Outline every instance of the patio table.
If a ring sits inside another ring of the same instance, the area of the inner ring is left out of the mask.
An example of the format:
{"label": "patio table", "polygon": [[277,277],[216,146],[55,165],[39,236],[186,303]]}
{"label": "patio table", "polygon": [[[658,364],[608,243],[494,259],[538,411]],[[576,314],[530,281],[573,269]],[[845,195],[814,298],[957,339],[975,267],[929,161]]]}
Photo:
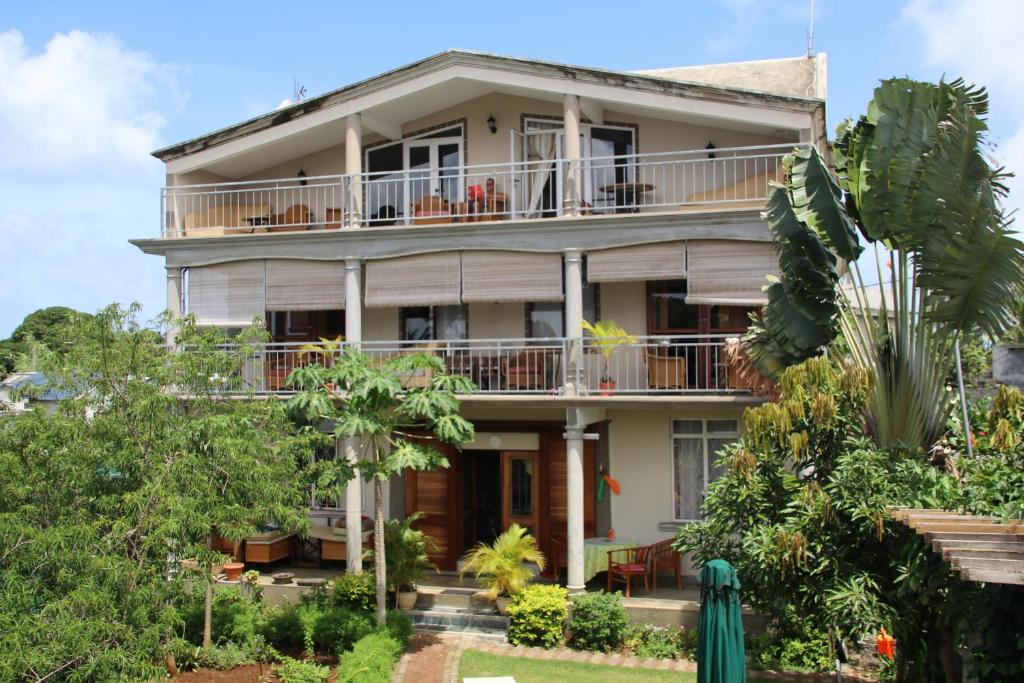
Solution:
{"label": "patio table", "polygon": [[629,548],[637,547],[637,543],[633,539],[619,538],[610,541],[607,537],[584,538],[584,580],[588,581],[598,574],[608,570],[608,551]]}

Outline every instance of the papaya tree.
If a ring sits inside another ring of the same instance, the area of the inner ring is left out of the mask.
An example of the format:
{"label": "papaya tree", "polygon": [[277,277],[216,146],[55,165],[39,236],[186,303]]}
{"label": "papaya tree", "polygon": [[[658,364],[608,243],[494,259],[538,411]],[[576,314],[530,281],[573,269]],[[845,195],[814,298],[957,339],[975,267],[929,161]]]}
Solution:
{"label": "papaya tree", "polygon": [[375,358],[349,346],[327,365],[316,362],[294,369],[287,382],[298,392],[288,401],[288,409],[296,421],[307,424],[331,423],[336,438],[355,438],[359,444],[355,469],[359,476],[374,483],[374,560],[377,598],[377,616],[380,626],[385,624],[387,602],[386,597],[385,515],[383,503],[384,484],[406,470],[426,471],[449,466],[436,444],[443,443],[459,447],[473,439],[473,425],[460,416],[456,394],[470,392],[474,386],[468,378],[448,373],[440,357],[423,353],[402,354],[388,359]]}

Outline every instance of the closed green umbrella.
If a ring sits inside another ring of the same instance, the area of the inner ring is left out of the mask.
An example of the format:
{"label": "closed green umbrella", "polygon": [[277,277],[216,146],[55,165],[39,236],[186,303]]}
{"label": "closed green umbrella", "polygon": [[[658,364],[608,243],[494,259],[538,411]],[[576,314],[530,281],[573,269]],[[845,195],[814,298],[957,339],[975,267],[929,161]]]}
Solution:
{"label": "closed green umbrella", "polygon": [[729,563],[718,558],[707,563],[700,572],[701,590],[701,605],[698,630],[698,662],[697,683],[746,683],[746,670],[741,609],[739,595],[740,584],[735,571]]}

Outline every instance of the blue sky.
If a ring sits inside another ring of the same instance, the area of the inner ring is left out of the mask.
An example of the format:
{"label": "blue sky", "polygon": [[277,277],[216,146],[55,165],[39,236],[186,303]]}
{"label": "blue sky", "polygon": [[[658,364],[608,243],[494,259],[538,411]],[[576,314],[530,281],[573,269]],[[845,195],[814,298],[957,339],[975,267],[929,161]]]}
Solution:
{"label": "blue sky", "polygon": [[[148,152],[267,111],[291,95],[295,78],[314,95],[454,47],[626,70],[802,55],[806,48],[808,0],[769,0],[604,2],[408,3],[393,0],[388,3],[92,3],[37,2],[8,4],[0,16],[0,187],[0,338],[7,336],[26,314],[45,305],[65,305],[91,311],[113,301],[141,301],[147,315],[157,315],[166,301],[162,260],[140,254],[127,239],[157,235],[162,167]],[[1024,4],[1015,0],[928,0],[847,2],[816,0],[814,51],[828,53],[829,126],[862,111],[878,79],[897,74],[930,80],[959,73],[990,87],[993,103],[990,126],[1002,160],[1024,172],[1024,48],[1014,30],[1024,23]]]}

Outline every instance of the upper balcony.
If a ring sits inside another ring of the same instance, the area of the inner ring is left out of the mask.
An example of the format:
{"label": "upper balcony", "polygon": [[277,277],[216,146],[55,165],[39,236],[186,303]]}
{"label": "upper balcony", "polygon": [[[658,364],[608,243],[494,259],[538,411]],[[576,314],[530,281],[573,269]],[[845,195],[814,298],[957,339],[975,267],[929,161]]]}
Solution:
{"label": "upper balcony", "polygon": [[494,164],[458,164],[462,154],[454,141],[446,151],[444,137],[405,150],[405,162],[400,169],[356,174],[321,175],[182,185],[164,188],[161,194],[161,235],[169,239],[267,233],[334,230],[362,227],[417,226],[506,221],[529,221],[568,216],[583,218],[623,214],[689,212],[762,208],[774,183],[781,180],[781,159],[796,146],[792,143],[582,157],[572,162],[558,156],[556,131],[539,132],[522,147],[541,157]]}

